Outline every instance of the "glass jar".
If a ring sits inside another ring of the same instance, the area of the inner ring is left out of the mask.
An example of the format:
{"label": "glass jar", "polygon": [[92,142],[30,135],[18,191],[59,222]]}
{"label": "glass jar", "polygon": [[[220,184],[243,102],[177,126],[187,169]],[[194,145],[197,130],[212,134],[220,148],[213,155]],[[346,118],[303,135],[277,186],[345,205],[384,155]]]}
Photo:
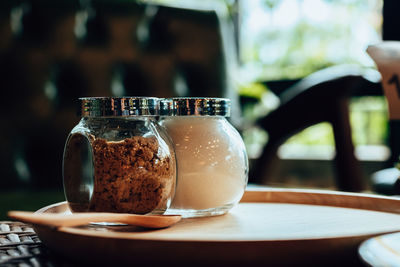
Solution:
{"label": "glass jar", "polygon": [[173,98],[162,100],[163,112],[167,115],[162,117],[161,124],[166,128],[167,132],[173,141],[177,160],[178,174],[176,193],[168,213],[180,214],[184,217],[197,217],[224,214],[240,201],[248,181],[248,158],[243,141],[239,133],[226,119],[230,114],[230,100],[219,98]]}
{"label": "glass jar", "polygon": [[73,129],[67,139],[64,151],[63,164],[63,178],[65,195],[70,207],[73,212],[89,211],[145,214],[149,213],[154,214],[164,213],[169,206],[174,195],[176,180],[176,163],[174,151],[171,141],[157,121],[159,113],[160,102],[159,98],[133,97],[123,98],[80,98],[80,112],[82,117],[79,123]]}

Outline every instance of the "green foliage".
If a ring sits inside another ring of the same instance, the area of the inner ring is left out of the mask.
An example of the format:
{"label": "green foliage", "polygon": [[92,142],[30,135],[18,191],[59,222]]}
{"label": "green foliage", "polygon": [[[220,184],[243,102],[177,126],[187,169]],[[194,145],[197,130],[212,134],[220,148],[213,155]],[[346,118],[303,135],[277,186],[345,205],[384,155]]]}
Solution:
{"label": "green foliage", "polygon": [[357,145],[382,145],[386,143],[388,132],[388,119],[387,104],[384,97],[373,97],[368,97],[353,98],[351,105],[351,123],[353,131],[353,139]]}
{"label": "green foliage", "polygon": [[[296,1],[299,9],[297,13],[296,22],[286,24],[276,18],[278,13],[282,17],[282,11],[277,12],[283,5],[294,1],[276,0],[262,0],[262,4],[265,14],[265,18],[260,18],[260,24],[265,25],[262,29],[255,30],[251,38],[246,38],[242,40],[241,54],[244,64],[255,64],[262,70],[260,79],[268,80],[291,79],[300,78],[326,67],[338,64],[366,64],[366,54],[362,55],[368,42],[376,42],[378,37],[381,24],[377,14],[381,14],[381,0],[351,0],[319,1],[329,7],[329,15],[322,21],[310,19],[302,5],[306,2],[301,0]],[[249,14],[245,14],[245,18],[250,19],[253,13],[250,9]],[[242,32],[251,31],[253,29],[242,29]],[[287,12],[288,16],[293,13]],[[294,18],[288,17],[289,20]]]}
{"label": "green foliage", "polygon": [[[373,66],[372,62],[365,52],[366,45],[379,39],[380,33],[382,0],[330,0],[314,1],[328,5],[328,16],[323,18],[323,22],[317,22],[306,15],[307,11],[301,8],[306,1],[300,0],[295,1],[279,0],[262,0],[260,10],[255,11],[254,7],[243,14],[245,19],[253,22],[253,26],[262,23],[262,27],[256,27],[255,35],[245,35],[250,38],[242,39],[241,54],[244,72],[257,73],[259,80],[277,80],[302,78],[314,72],[330,66],[341,64],[358,64],[364,66]],[[350,117],[354,144],[359,145],[382,145],[386,143],[387,135],[387,107],[384,97],[363,97],[352,100]],[[322,123],[306,129],[288,140],[287,144],[318,145],[334,146],[334,140],[332,128],[328,123]],[[266,114],[272,107],[267,108],[262,104],[262,100],[268,89],[256,83],[241,87],[240,94],[245,97],[252,97],[260,101],[244,104],[244,115],[246,119],[251,121]],[[248,144],[253,143],[261,144],[266,141],[266,135],[253,130],[246,133]],[[285,23],[285,20],[277,18],[277,14],[301,14],[291,23]],[[298,3],[299,10],[293,13],[284,13],[288,10],[281,7],[289,3]],[[258,14],[257,24],[254,21],[253,14]],[[247,33],[253,29],[241,29],[242,33]]]}
{"label": "green foliage", "polygon": [[241,96],[250,97],[258,99],[261,99],[262,95],[268,91],[267,87],[264,85],[260,83],[246,83],[248,84],[243,84],[239,86],[239,93]]}
{"label": "green foliage", "polygon": [[298,134],[290,138],[286,143],[289,144],[316,145],[327,145],[334,146],[334,140],[332,128],[330,124],[328,123],[321,123],[316,125],[315,125],[308,128],[304,130]]}

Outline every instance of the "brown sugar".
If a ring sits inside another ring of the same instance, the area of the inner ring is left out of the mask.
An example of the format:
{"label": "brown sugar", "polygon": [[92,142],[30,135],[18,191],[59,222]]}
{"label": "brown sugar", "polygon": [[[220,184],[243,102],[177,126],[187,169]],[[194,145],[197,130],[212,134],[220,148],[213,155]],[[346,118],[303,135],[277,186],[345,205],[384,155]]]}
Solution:
{"label": "brown sugar", "polygon": [[173,195],[175,187],[175,162],[174,157],[167,155],[160,156],[159,149],[159,144],[156,138],[151,138],[135,136],[121,141],[110,141],[100,138],[94,139],[92,143],[94,162],[94,187],[89,209],[93,211],[132,213],[143,214],[151,212],[155,210],[160,211],[165,210]]}

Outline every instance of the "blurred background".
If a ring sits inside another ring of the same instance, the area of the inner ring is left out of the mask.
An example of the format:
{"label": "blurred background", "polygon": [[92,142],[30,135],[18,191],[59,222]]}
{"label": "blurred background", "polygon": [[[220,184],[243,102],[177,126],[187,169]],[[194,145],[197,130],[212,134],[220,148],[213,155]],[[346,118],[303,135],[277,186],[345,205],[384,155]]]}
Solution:
{"label": "blurred background", "polygon": [[[76,114],[77,98],[87,96],[200,96],[229,97],[233,103],[232,124],[242,133],[253,168],[271,138],[268,127],[277,128],[307,118],[296,117],[297,110],[330,100],[319,96],[329,93],[311,91],[305,87],[298,91],[292,99],[305,92],[312,92],[300,100],[301,105],[293,107],[279,123],[262,128],[256,123],[281,107],[293,87],[310,75],[339,66],[356,69],[364,79],[360,86],[353,86],[346,91],[347,108],[351,133],[350,144],[361,172],[362,190],[371,190],[370,177],[375,171],[395,165],[400,148],[394,144],[393,131],[388,120],[387,105],[374,64],[365,51],[368,45],[384,40],[399,40],[400,36],[395,11],[400,5],[394,0],[218,0],[210,1],[144,0],[2,0],[0,4],[0,79],[3,129],[0,134],[0,217],[5,217],[5,211],[11,209],[34,210],[48,204],[64,200],[61,169],[64,144],[68,134],[80,119]],[[290,130],[276,145],[276,155],[266,174],[251,172],[250,182],[282,187],[337,188],[335,162],[337,137],[331,123],[318,118],[314,122]],[[317,108],[309,112],[320,113]]]}

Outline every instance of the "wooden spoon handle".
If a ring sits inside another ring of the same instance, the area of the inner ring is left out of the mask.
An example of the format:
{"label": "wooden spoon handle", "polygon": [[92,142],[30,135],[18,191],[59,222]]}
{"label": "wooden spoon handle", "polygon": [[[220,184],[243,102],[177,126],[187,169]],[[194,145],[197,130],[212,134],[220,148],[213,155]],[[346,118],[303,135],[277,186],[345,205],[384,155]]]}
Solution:
{"label": "wooden spoon handle", "polygon": [[88,224],[92,222],[105,222],[122,223],[150,228],[165,228],[177,222],[182,218],[178,215],[142,215],[118,213],[103,213],[89,212],[69,214],[36,213],[21,211],[8,211],[8,216],[13,219],[28,223],[43,225],[59,227],[67,226],[68,227]]}

